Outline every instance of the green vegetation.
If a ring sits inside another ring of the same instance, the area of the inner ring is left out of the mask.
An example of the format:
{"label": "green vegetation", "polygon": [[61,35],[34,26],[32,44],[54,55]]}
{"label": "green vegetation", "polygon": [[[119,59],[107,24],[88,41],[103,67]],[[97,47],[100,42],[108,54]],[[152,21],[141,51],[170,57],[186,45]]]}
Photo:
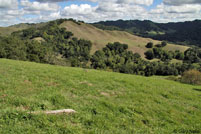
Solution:
{"label": "green vegetation", "polygon": [[[176,52],[171,51],[167,51],[161,48],[168,45],[167,44],[166,42],[162,42],[161,44],[156,44],[154,48],[150,47],[151,48],[153,48],[145,52],[145,55],[147,59],[151,60],[155,58],[160,59],[162,61],[169,61],[173,59],[181,60],[186,63],[200,63],[201,61],[201,49],[197,47],[193,47],[186,50],[184,53],[179,51],[179,50],[174,51]],[[147,46],[150,44],[152,43],[148,43]],[[152,46],[151,44],[150,46]]]}
{"label": "green vegetation", "polygon": [[[59,28],[59,24],[66,20],[59,20],[50,22],[42,27],[25,29],[25,30],[13,32],[10,37],[1,37],[0,40],[0,58],[4,58],[22,60],[33,61],[43,63],[55,64],[64,65],[68,63],[72,63],[81,66],[86,66],[90,58],[91,43],[92,42],[81,39],[78,40],[77,38],[73,37],[73,33],[70,32],[65,30],[65,28]],[[64,63],[57,62],[57,60],[61,60],[58,57],[59,55],[62,55],[63,60],[64,58],[67,60],[60,61]],[[37,41],[38,38],[40,38],[40,41]],[[75,65],[70,64],[73,66]]]}
{"label": "green vegetation", "polygon": [[[74,36],[75,37],[79,39],[83,39],[91,41],[93,45],[92,46],[91,54],[98,50],[101,50],[106,44],[110,43],[119,42],[124,44],[128,44],[128,49],[134,52],[135,53],[139,53],[143,58],[144,56],[144,52],[147,51],[146,47],[145,47],[148,42],[152,42],[155,44],[160,44],[160,41],[154,40],[148,38],[144,38],[133,35],[123,31],[116,31],[102,30],[97,28],[90,24],[82,23],[84,22],[78,21],[78,22],[72,19],[61,19],[59,20],[55,20],[58,24],[60,28],[66,28],[66,30],[72,32]],[[31,28],[35,30],[45,26],[49,24],[49,22],[45,23],[33,24],[20,24],[8,27],[6,27],[0,28],[0,36],[8,36],[13,32],[14,32]],[[179,45],[172,44],[168,43],[170,44],[166,47],[163,48],[166,50],[173,50],[171,51],[179,50],[182,52],[189,48],[188,47]],[[37,36],[32,38],[32,40],[43,41],[44,41],[44,39],[40,37]]]}
{"label": "green vegetation", "polygon": [[200,86],[201,82],[201,72],[200,72],[196,70],[188,70],[190,71],[185,71],[182,75],[181,81],[185,83],[192,84],[199,84]]}
{"label": "green vegetation", "polygon": [[23,24],[19,24],[7,27],[0,27],[0,36],[8,36],[12,34],[14,32],[30,28],[36,28],[41,27],[47,24],[45,23],[31,24],[25,23],[21,23]]}
{"label": "green vegetation", "polygon": [[[201,92],[201,87],[190,85],[180,83],[163,79],[160,77],[145,77],[139,76],[85,69],[64,67],[10,60],[0,59],[0,133],[5,134],[52,134],[58,133],[69,134],[104,133],[127,134],[152,133],[156,134],[185,133],[201,133],[201,104],[200,100]],[[69,115],[62,114],[58,115],[30,114],[29,111],[40,111],[61,109],[70,108],[76,110],[77,114]]]}
{"label": "green vegetation", "polygon": [[[161,44],[161,41],[154,40],[149,38],[145,38],[137,36],[134,35],[124,31],[118,31],[104,30],[97,28],[94,26],[90,24],[82,23],[79,25],[71,21],[65,21],[59,26],[62,28],[66,28],[67,31],[71,31],[74,35],[76,37],[80,39],[83,39],[91,41],[93,45],[92,48],[91,54],[95,53],[95,51],[100,50],[104,47],[109,43],[119,42],[123,44],[127,44],[128,46],[128,50],[135,52],[133,53],[139,53],[143,58],[144,56],[144,52],[148,50],[147,49],[145,46],[146,46],[148,42],[152,42],[155,44]],[[173,50],[171,51],[179,50],[182,52],[183,52],[189,48],[187,46],[183,46],[170,43],[169,42],[168,46],[164,47],[165,50]]]}
{"label": "green vegetation", "polygon": [[[30,61],[59,65],[65,65],[74,67],[78,67],[100,69],[124,73],[135,74],[147,76],[158,75],[181,75],[185,71],[191,69],[200,69],[201,65],[199,62],[201,57],[201,53],[200,49],[191,48],[185,51],[184,53],[179,51],[178,50],[174,52],[165,50],[164,48],[170,46],[165,41],[161,42],[160,47],[158,46],[148,50],[145,54],[147,59],[151,60],[155,58],[160,59],[159,61],[151,62],[143,59],[139,54],[129,50],[129,45],[117,42],[113,43],[109,43],[104,47],[100,50],[95,51],[95,53],[91,55],[92,44],[90,41],[74,37],[72,32],[66,30],[66,28],[60,26],[61,24],[65,24],[66,20],[64,19],[59,19],[59,20],[48,22],[46,25],[36,28],[31,27],[31,28],[20,31],[13,32],[10,36],[6,37],[0,37],[0,58],[5,58],[19,60]],[[174,58],[180,60],[184,60],[182,64],[181,62],[175,63],[170,61]],[[76,22],[73,20],[68,20],[76,25],[81,26],[83,22]],[[151,44],[151,46],[154,44],[148,43],[147,45]]]}
{"label": "green vegetation", "polygon": [[[200,70],[201,69],[201,65],[199,61],[201,57],[199,57],[199,53],[201,52],[201,49],[191,48],[186,51],[185,50],[185,54],[178,51],[174,51],[176,52],[162,50],[161,48],[153,48],[153,50],[148,50],[145,54],[147,58],[148,59],[150,59],[157,58],[161,60],[157,61],[147,61],[142,59],[138,53],[133,53],[132,51],[128,51],[128,45],[115,42],[114,44],[110,43],[105,47],[101,50],[96,51],[94,55],[92,55],[91,62],[91,67],[97,69],[111,70],[117,72],[132,74],[145,75],[145,76],[160,75],[180,75],[185,71],[191,69],[196,69]],[[170,61],[174,58],[178,60],[181,60],[181,62],[172,62]],[[187,55],[190,53],[194,53],[194,57]],[[184,58],[182,62],[181,58]],[[197,58],[197,60],[193,59]],[[184,60],[185,57],[186,60]]]}
{"label": "green vegetation", "polygon": [[154,39],[163,41],[164,40],[178,44],[187,45],[193,45],[201,47],[201,20],[189,21],[185,22],[171,23],[157,23],[147,20],[142,21],[136,20],[118,20],[116,21],[103,21],[96,23],[92,24],[95,26],[102,29],[126,31],[133,34]]}
{"label": "green vegetation", "polygon": [[150,43],[147,43],[146,48],[152,48],[153,47],[153,43],[152,42],[148,42]]}

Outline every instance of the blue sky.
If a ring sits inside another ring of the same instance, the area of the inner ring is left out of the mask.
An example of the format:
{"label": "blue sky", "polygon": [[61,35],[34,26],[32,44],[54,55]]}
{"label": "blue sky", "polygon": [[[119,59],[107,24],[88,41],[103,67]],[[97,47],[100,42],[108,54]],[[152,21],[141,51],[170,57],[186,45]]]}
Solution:
{"label": "blue sky", "polygon": [[[61,2],[57,3],[62,7],[65,7],[66,5],[70,6],[68,5],[74,4],[79,5],[84,4],[88,4],[92,6],[97,6],[98,4],[98,2],[83,1],[69,1],[67,2],[66,0],[65,2]],[[145,8],[149,10],[149,9],[153,9],[154,8],[158,5],[162,3],[162,0],[154,0],[152,5],[150,6],[144,6]],[[31,0],[33,1],[35,0]]]}
{"label": "blue sky", "polygon": [[67,0],[0,0],[0,26],[6,26],[15,24],[20,23],[34,23],[43,22],[56,19],[63,18],[73,18],[78,20],[82,20],[86,22],[93,22],[109,20],[126,19],[151,20],[157,22],[171,22],[186,21],[198,19],[201,19],[201,0],[71,0],[73,1]]}
{"label": "blue sky", "polygon": [[59,2],[59,4],[63,9],[66,5],[67,6],[74,4],[79,5],[84,4],[88,4],[92,6],[96,6],[99,4],[97,2],[83,1],[69,1],[67,2]]}

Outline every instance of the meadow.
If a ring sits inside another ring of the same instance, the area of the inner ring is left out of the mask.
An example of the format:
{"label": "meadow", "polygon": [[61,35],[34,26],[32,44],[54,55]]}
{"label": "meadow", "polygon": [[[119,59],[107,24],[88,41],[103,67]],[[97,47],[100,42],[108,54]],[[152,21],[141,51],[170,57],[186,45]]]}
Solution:
{"label": "meadow", "polygon": [[[94,70],[78,68],[65,67],[19,61],[0,59],[0,133],[5,134],[81,134],[159,134],[182,133],[201,133],[201,86],[196,86],[184,84],[178,82],[167,80],[162,77],[146,77]],[[63,109],[72,108],[77,112],[73,114],[60,114],[56,115],[36,114],[29,113],[35,111],[41,111]]]}

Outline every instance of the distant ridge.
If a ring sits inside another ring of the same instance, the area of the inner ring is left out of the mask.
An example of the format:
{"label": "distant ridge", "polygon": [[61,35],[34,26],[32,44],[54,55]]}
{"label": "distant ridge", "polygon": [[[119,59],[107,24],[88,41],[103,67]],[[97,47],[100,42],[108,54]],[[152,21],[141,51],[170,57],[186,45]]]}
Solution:
{"label": "distant ridge", "polygon": [[176,22],[162,23],[158,23],[147,20],[142,21],[138,20],[118,20],[116,21],[102,21],[92,24],[95,26],[102,29],[113,30],[117,30],[126,31],[130,33],[144,37],[147,37],[158,40],[164,40],[172,42],[179,44],[188,45],[193,45],[201,47],[201,20],[188,21],[182,22]]}

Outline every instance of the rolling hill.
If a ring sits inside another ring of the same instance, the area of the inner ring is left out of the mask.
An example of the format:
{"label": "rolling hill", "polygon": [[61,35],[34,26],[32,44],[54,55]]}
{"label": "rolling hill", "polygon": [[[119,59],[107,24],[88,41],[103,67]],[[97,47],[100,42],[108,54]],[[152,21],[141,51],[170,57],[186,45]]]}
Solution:
{"label": "rolling hill", "polygon": [[[67,29],[67,31],[71,31],[74,35],[76,37],[84,39],[89,40],[92,42],[92,49],[91,53],[93,53],[97,50],[99,50],[106,46],[106,44],[115,42],[119,42],[123,43],[128,44],[129,48],[129,50],[131,50],[134,52],[139,53],[143,58],[144,56],[144,52],[148,50],[145,46],[148,42],[152,42],[155,44],[157,44],[161,42],[159,41],[148,38],[145,38],[133,35],[127,32],[121,31],[116,31],[104,30],[97,28],[94,26],[90,24],[82,23],[83,22],[76,23],[73,21],[66,20],[66,21],[59,26]],[[38,24],[20,24],[8,27],[6,27],[0,28],[0,35],[5,36],[9,35],[13,32],[25,29],[32,28],[36,28],[41,27],[46,25],[48,23],[40,23]],[[174,44],[169,44],[163,49],[170,50],[177,50],[184,51],[189,48],[188,47]],[[43,40],[42,38],[38,37],[34,40],[39,40],[39,41]]]}
{"label": "rolling hill", "polygon": [[[5,134],[34,134],[66,133],[70,134],[103,133],[128,134],[151,133],[157,134],[184,133],[201,133],[201,104],[200,100],[201,94],[201,86],[194,86],[172,81],[166,80],[162,77],[145,77],[132,75],[77,68],[65,67],[11,60],[0,59],[0,133]],[[42,114],[35,114],[29,113],[35,111],[41,111],[62,109],[66,108],[74,109],[77,113],[68,115],[69,114],[48,115]]]}
{"label": "rolling hill", "polygon": [[45,25],[45,23],[32,24],[26,23],[20,23],[22,24],[17,24],[12,26],[6,27],[0,27],[0,36],[8,36],[12,34],[14,32],[30,28],[36,28],[41,27]]}
{"label": "rolling hill", "polygon": [[[92,52],[96,52],[95,51],[103,48],[107,43],[112,42],[110,43],[117,42],[124,43],[129,45],[129,50],[131,50],[138,53],[142,56],[144,56],[144,52],[148,49],[144,46],[149,42],[153,42],[155,44],[160,43],[160,41],[154,40],[149,38],[145,38],[133,35],[127,32],[122,31],[118,31],[102,30],[90,24],[82,23],[78,24],[71,21],[65,21],[65,22],[60,25],[60,26],[65,28],[73,33],[75,37],[86,39],[91,41],[93,45],[92,48]],[[171,44],[168,45],[168,46],[163,49],[170,50],[177,50],[184,51],[189,47],[179,45]]]}

